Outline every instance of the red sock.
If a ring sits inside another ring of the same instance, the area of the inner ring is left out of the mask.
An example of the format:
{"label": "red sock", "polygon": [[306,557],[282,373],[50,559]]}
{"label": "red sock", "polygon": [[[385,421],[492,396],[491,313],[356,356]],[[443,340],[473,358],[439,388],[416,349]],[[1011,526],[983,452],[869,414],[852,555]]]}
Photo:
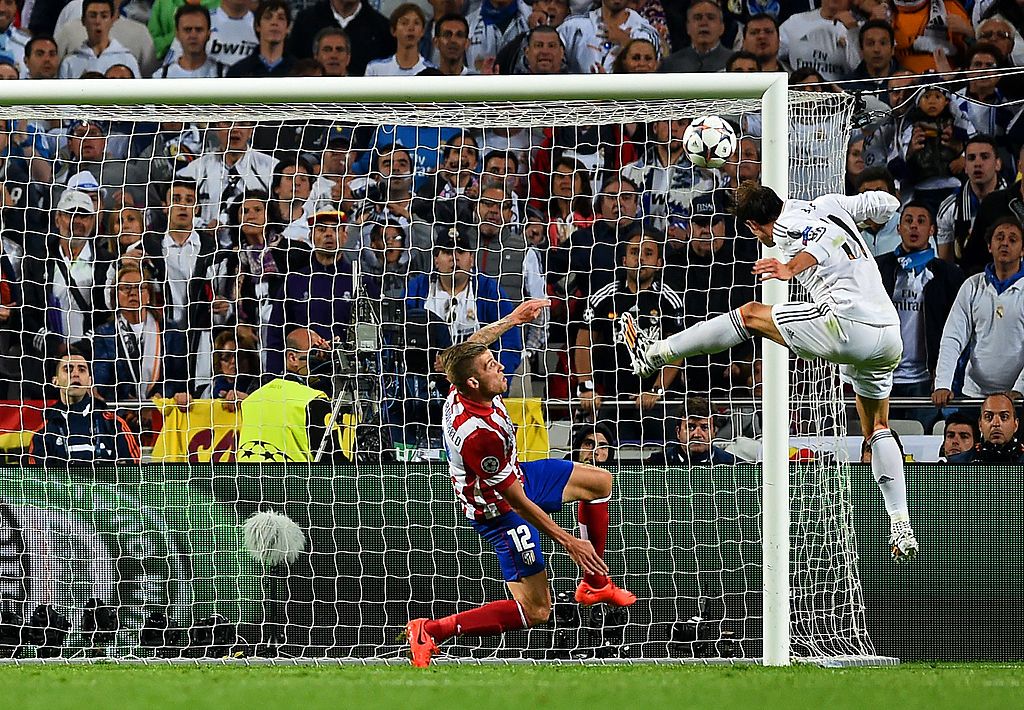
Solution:
{"label": "red sock", "polygon": [[518,603],[512,599],[488,603],[478,608],[452,615],[441,619],[428,621],[424,626],[424,630],[433,637],[437,643],[452,637],[465,635],[486,636],[526,628],[527,624]]}
{"label": "red sock", "polygon": [[[608,501],[590,502],[581,501],[578,506],[578,519],[581,529],[581,537],[590,541],[598,555],[603,558],[606,545],[609,520]],[[593,587],[598,588],[606,586],[610,580],[607,576],[586,574],[583,579]]]}

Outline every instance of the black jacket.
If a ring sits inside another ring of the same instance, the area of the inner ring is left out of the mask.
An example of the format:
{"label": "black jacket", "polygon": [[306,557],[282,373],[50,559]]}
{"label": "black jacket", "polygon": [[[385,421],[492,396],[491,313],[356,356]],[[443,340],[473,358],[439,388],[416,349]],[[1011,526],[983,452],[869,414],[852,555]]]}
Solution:
{"label": "black jacket", "polygon": [[228,69],[226,75],[228,77],[248,77],[252,78],[273,77],[289,77],[294,61],[293,57],[286,53],[281,60],[273,69],[269,69],[259,56],[258,47],[253,53],[237,62]]}
{"label": "black jacket", "polygon": [[[348,71],[350,76],[363,76],[368,63],[372,60],[388,57],[395,53],[397,43],[391,34],[389,20],[364,1],[358,14],[345,29],[351,44],[351,56]],[[290,54],[298,59],[312,57],[314,37],[321,29],[340,26],[335,17],[328,0],[323,0],[297,14],[294,22],[288,45]]]}
{"label": "black jacket", "polygon": [[90,464],[97,462],[137,463],[140,459],[139,443],[123,419],[105,408],[105,404],[87,396],[73,405],[58,404],[46,410],[43,426],[34,434],[26,463],[47,465]]}
{"label": "black jacket", "polygon": [[1024,445],[1016,437],[1005,444],[997,445],[990,442],[982,441],[977,444],[971,449],[952,456],[947,459],[948,463],[1024,463]]}
{"label": "black jacket", "polygon": [[982,272],[991,259],[987,246],[985,235],[990,226],[1003,217],[1014,217],[1019,221],[1024,221],[1024,199],[1022,199],[1022,184],[1018,180],[1004,189],[993,191],[981,202],[968,240],[964,247],[960,264],[967,276]]}
{"label": "black jacket", "polygon": [[[947,319],[958,292],[965,279],[964,273],[959,267],[936,257],[927,263],[926,267],[934,276],[924,287],[924,301],[922,315],[924,319],[926,360],[929,371],[934,374],[937,362],[942,334]],[[899,267],[895,252],[875,257],[887,294],[893,298]]]}
{"label": "black jacket", "polygon": [[736,457],[721,448],[712,445],[709,451],[701,455],[691,457],[687,449],[677,441],[666,445],[665,450],[654,453],[645,461],[645,465],[670,466],[679,466],[725,464],[733,464],[737,463]]}

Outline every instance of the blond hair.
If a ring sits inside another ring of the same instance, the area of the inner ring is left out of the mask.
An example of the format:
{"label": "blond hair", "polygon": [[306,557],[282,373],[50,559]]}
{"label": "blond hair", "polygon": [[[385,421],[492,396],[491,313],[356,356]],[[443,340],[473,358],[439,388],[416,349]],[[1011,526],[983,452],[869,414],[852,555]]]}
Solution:
{"label": "blond hair", "polygon": [[461,391],[465,384],[474,374],[473,363],[480,355],[488,351],[488,347],[480,343],[470,342],[464,342],[448,348],[440,354],[441,366],[451,384]]}

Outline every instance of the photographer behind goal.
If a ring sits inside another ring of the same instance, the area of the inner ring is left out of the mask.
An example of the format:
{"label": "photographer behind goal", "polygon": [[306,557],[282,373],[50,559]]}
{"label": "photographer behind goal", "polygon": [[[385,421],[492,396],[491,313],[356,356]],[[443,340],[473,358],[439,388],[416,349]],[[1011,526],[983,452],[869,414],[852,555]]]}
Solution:
{"label": "photographer behind goal", "polygon": [[340,429],[336,422],[331,422],[332,404],[329,393],[334,362],[339,354],[328,341],[311,329],[295,328],[285,338],[285,373],[282,377],[271,379],[251,394],[241,403],[242,419],[236,457],[237,462],[313,462],[324,438],[328,436],[321,462],[348,461],[339,442]]}

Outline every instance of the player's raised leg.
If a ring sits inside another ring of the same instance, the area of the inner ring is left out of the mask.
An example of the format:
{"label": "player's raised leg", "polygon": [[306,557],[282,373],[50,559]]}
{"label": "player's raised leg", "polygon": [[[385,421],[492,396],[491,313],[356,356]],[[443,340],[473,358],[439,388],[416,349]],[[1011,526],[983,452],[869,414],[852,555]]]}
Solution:
{"label": "player's raised leg", "polygon": [[893,559],[897,562],[904,562],[916,556],[919,546],[910,524],[903,456],[888,427],[889,399],[874,399],[856,394],[856,404],[862,427],[862,432],[872,451],[871,467],[873,476],[882,494],[891,522],[890,544]]}
{"label": "player's raised leg", "polygon": [[771,315],[771,307],[758,302],[749,302],[741,307],[694,325],[664,339],[651,341],[638,329],[634,317],[627,312],[620,315],[620,334],[630,353],[635,374],[647,376],[655,372],[664,365],[678,363],[692,356],[714,354],[731,348],[755,337],[766,337],[782,345],[786,344]]}
{"label": "player's raised leg", "polygon": [[[580,526],[580,537],[591,542],[597,554],[603,558],[607,542],[609,521],[609,503],[612,492],[612,475],[607,471],[591,465],[575,463],[562,495],[563,502],[579,501],[576,515]],[[636,602],[636,595],[615,585],[606,574],[585,573],[576,591],[575,598],[578,603],[585,605],[605,603],[615,606],[627,606]]]}

